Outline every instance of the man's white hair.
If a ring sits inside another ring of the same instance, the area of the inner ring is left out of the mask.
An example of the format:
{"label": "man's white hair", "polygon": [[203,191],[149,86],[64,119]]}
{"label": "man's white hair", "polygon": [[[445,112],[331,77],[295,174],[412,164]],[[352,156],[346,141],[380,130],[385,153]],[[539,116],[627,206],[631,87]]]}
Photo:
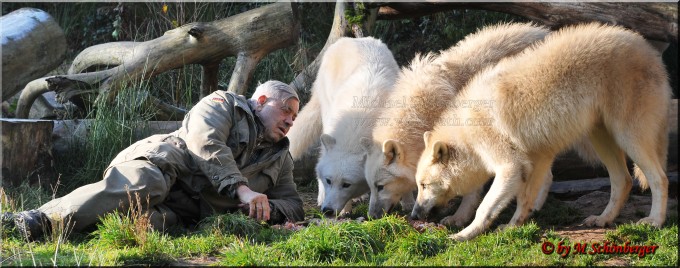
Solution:
{"label": "man's white hair", "polygon": [[259,85],[256,89],[251,98],[251,99],[255,100],[263,95],[267,97],[279,100],[284,102],[291,98],[296,98],[299,102],[299,98],[294,88],[282,82],[274,80],[271,80],[266,82]]}

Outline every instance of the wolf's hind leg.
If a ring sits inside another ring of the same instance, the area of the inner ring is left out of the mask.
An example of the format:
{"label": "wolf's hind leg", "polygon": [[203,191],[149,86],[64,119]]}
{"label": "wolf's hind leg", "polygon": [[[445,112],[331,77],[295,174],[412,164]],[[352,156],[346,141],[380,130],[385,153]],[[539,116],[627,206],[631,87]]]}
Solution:
{"label": "wolf's hind leg", "polygon": [[[656,135],[648,135],[638,140],[631,140],[633,142],[626,145],[625,150],[638,167],[643,172],[638,177],[642,182],[646,181],[651,189],[652,195],[652,206],[648,217],[642,219],[637,223],[647,223],[657,227],[661,227],[665,221],[668,195],[668,179],[664,171],[663,165],[665,164],[665,146],[659,146],[653,143],[654,141],[663,144],[667,141],[661,140],[651,141],[652,137]],[[659,139],[667,139],[666,133],[663,133]]]}
{"label": "wolf's hind leg", "polygon": [[590,133],[589,138],[598,156],[607,169],[611,182],[611,190],[609,202],[600,216],[592,215],[586,218],[583,222],[588,226],[597,226],[602,227],[612,224],[614,220],[619,214],[621,209],[628,198],[628,195],[632,187],[632,179],[626,165],[625,155],[623,151],[604,127],[600,127],[595,129]]}
{"label": "wolf's hind leg", "polygon": [[551,171],[548,171],[545,176],[542,187],[538,193],[538,195],[535,200],[533,206],[532,210],[536,211],[540,210],[544,204],[546,200],[552,184],[553,179],[553,175]]}

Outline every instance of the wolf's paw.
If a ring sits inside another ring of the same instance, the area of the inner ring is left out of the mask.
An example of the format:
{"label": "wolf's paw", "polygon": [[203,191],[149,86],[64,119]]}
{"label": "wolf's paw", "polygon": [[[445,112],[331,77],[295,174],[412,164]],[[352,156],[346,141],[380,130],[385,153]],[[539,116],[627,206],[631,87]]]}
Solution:
{"label": "wolf's paw", "polygon": [[504,230],[510,227],[514,227],[518,225],[517,224],[509,223],[507,224],[502,224],[498,225],[498,230]]}
{"label": "wolf's paw", "polygon": [[448,226],[464,227],[467,222],[469,219],[455,215],[451,215],[444,218],[439,222],[442,224]]}
{"label": "wolf's paw", "polygon": [[351,211],[351,209],[347,210],[344,209],[342,210],[338,213],[337,217],[345,217],[349,215],[350,215]]}
{"label": "wolf's paw", "polygon": [[465,235],[462,235],[460,232],[452,235],[449,235],[448,238],[453,240],[461,242],[464,241],[471,239],[471,238]]}
{"label": "wolf's paw", "polygon": [[663,221],[657,219],[652,217],[647,217],[642,219],[641,219],[636,223],[641,224],[648,224],[653,226],[659,228],[663,225]]}
{"label": "wolf's paw", "polygon": [[611,225],[612,221],[600,216],[595,215],[591,215],[584,220],[585,225],[591,227],[591,226],[604,227],[607,225]]}

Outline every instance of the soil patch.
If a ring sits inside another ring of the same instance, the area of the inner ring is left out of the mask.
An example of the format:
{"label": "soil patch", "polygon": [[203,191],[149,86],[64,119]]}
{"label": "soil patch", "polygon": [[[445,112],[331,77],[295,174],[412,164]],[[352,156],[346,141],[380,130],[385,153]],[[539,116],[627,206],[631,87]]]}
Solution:
{"label": "soil patch", "polygon": [[[626,223],[634,223],[647,216],[651,208],[651,195],[643,195],[631,194],[621,211],[620,215],[614,220],[614,225]],[[583,195],[575,200],[569,201],[563,201],[566,205],[580,211],[584,218],[593,215],[600,215],[604,210],[609,200],[610,192],[594,191]],[[564,237],[568,238],[573,242],[580,242],[603,241],[606,231],[615,229],[615,226],[609,226],[604,228],[598,227],[587,227],[582,222],[576,225],[555,227],[555,232]],[[667,217],[673,213],[677,214],[677,208],[678,201],[677,196],[668,198],[667,209]]]}

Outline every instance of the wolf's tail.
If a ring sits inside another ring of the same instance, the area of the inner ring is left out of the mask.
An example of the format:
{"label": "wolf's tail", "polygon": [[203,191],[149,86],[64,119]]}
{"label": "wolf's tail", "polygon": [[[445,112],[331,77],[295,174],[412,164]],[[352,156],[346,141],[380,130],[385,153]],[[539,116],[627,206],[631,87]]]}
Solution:
{"label": "wolf's tail", "polygon": [[309,102],[304,106],[287,135],[290,141],[290,147],[289,152],[294,160],[298,160],[308,152],[310,147],[319,140],[323,129],[320,102],[316,94],[312,94]]}

